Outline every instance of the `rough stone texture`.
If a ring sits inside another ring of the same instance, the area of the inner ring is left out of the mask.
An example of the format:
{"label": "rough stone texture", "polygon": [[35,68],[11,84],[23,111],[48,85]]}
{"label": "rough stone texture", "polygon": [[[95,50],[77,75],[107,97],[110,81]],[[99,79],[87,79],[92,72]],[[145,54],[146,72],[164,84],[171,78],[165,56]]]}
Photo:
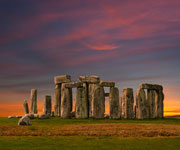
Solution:
{"label": "rough stone texture", "polygon": [[54,109],[55,112],[54,113],[55,116],[59,116],[60,118],[61,114],[61,84],[57,84],[55,88],[54,95],[55,102]]}
{"label": "rough stone texture", "polygon": [[92,100],[93,106],[92,104],[93,109],[91,110],[93,110],[92,114],[94,118],[100,119],[104,118],[105,110],[105,99],[104,92],[105,94],[104,89],[103,87],[97,87],[94,92],[92,96]]}
{"label": "rough stone texture", "polygon": [[31,89],[31,113],[33,114],[37,114],[37,90],[35,89]]}
{"label": "rough stone texture", "polygon": [[69,82],[71,83],[66,83],[65,86],[67,88],[76,88],[84,86],[83,85],[83,83],[81,82]]}
{"label": "rough stone texture", "polygon": [[8,119],[16,118],[16,116],[8,116]]}
{"label": "rough stone texture", "polygon": [[149,84],[145,83],[147,84],[141,84],[139,85],[139,89],[143,88],[142,89],[156,90],[163,90],[163,87],[161,85],[153,84]]}
{"label": "rough stone texture", "polygon": [[146,95],[144,89],[140,89],[138,88],[136,95],[136,118],[139,119],[148,119],[150,115],[149,114],[149,105],[146,99]]}
{"label": "rough stone texture", "polygon": [[64,83],[71,82],[71,76],[69,75],[60,75],[62,76],[58,76],[54,77],[54,82],[55,84],[59,84]]}
{"label": "rough stone texture", "polygon": [[89,113],[89,117],[93,117],[93,107],[92,98],[93,100],[92,96],[94,94],[95,90],[95,89],[99,87],[99,84],[87,84],[88,90],[88,101]]}
{"label": "rough stone texture", "polygon": [[115,82],[109,81],[105,81],[101,80],[100,82],[100,86],[105,87],[114,87],[115,86]]}
{"label": "rough stone texture", "polygon": [[[151,84],[141,84],[138,89],[136,99],[136,118],[140,119],[157,118],[163,118],[163,103],[164,99],[163,88],[161,85]],[[146,98],[146,94],[144,90],[145,88],[147,91],[147,96]]]}
{"label": "rough stone texture", "polygon": [[27,100],[24,100],[24,105],[23,103],[24,109],[24,113],[27,114],[29,113],[29,109]]}
{"label": "rough stone texture", "polygon": [[39,119],[49,119],[51,117],[47,114],[40,114],[39,117]]}
{"label": "rough stone texture", "polygon": [[121,101],[122,105],[122,118],[129,119],[133,119],[134,117],[134,113],[133,108],[134,102],[133,89],[131,88],[125,88],[127,89],[123,89],[123,93],[122,102]]}
{"label": "rough stone texture", "polygon": [[18,124],[19,126],[22,125],[32,125],[30,121],[30,117],[29,119],[28,115],[23,116],[20,120],[19,118]]}
{"label": "rough stone texture", "polygon": [[88,100],[87,85],[85,82],[83,87],[78,87],[77,90],[76,100],[75,111],[75,117],[78,118],[88,118]]}
{"label": "rough stone texture", "polygon": [[115,87],[111,87],[110,89],[109,100],[110,116],[110,118],[113,119],[119,119],[121,116],[120,111],[120,107],[119,103],[120,105],[119,98],[119,89]]}
{"label": "rough stone texture", "polygon": [[27,114],[27,115],[30,119],[34,119],[36,114]]}
{"label": "rough stone texture", "polygon": [[100,78],[97,76],[79,76],[78,81],[81,82],[87,83],[91,83],[95,84],[100,82]]}
{"label": "rough stone texture", "polygon": [[24,116],[20,115],[17,115],[16,118],[22,118]]}
{"label": "rough stone texture", "polygon": [[70,114],[72,110],[72,89],[68,88],[66,88],[64,83],[63,82],[61,89],[61,117],[64,118],[70,118]]}
{"label": "rough stone texture", "polygon": [[54,115],[54,111],[51,112],[51,117],[52,117],[56,116]]}
{"label": "rough stone texture", "polygon": [[51,114],[52,105],[51,102],[51,96],[45,96],[44,109],[44,114],[52,115]]}

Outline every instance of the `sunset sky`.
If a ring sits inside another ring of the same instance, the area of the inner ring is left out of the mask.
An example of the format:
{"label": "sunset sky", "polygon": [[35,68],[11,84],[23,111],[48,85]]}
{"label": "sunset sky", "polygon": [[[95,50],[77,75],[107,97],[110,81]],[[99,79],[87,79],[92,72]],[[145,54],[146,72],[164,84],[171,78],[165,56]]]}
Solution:
{"label": "sunset sky", "polygon": [[[42,112],[43,103],[45,95],[50,95],[54,98],[54,84],[53,79],[55,75],[70,74],[74,82],[79,75],[98,75],[104,80],[110,80],[115,81],[121,95],[123,88],[133,88],[135,93],[139,84],[144,83],[154,83],[163,85],[165,96],[165,115],[180,115],[180,0],[82,0],[31,0],[27,1],[23,0],[1,0],[0,3],[0,116],[16,115],[23,114],[23,101],[30,98],[30,89],[35,87],[38,91],[38,104],[39,112]],[[74,100],[75,98],[75,89],[74,91]]]}

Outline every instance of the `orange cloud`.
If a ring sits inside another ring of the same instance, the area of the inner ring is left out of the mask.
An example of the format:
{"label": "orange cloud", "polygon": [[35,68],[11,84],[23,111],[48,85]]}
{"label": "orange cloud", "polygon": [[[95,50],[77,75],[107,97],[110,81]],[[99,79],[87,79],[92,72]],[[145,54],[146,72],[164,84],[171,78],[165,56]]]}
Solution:
{"label": "orange cloud", "polygon": [[110,45],[88,45],[87,44],[88,48],[99,51],[103,51],[114,50],[118,48],[120,46]]}

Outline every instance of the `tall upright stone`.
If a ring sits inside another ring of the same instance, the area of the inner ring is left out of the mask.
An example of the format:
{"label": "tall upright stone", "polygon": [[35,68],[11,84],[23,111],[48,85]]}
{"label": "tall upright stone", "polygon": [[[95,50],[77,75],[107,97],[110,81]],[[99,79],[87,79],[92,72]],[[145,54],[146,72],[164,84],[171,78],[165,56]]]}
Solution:
{"label": "tall upright stone", "polygon": [[50,116],[51,116],[52,107],[51,96],[45,96],[44,109],[44,114],[46,114]]}
{"label": "tall upright stone", "polygon": [[94,114],[92,114],[94,118],[100,119],[104,118],[105,110],[105,95],[104,88],[102,87],[97,87],[94,92],[92,96],[92,101],[93,105],[92,106],[93,111],[92,113]]}
{"label": "tall upright stone", "polygon": [[119,119],[121,116],[120,112],[120,108],[119,93],[119,89],[116,87],[111,87],[110,89],[109,100],[110,114],[110,118],[113,119]]}
{"label": "tall upright stone", "polygon": [[54,95],[55,104],[54,105],[54,114],[55,116],[59,116],[60,118],[61,114],[61,84],[57,84],[55,88]]}
{"label": "tall upright stone", "polygon": [[95,91],[96,88],[99,87],[100,79],[98,76],[90,75],[92,76],[79,76],[78,81],[84,83],[86,83],[88,93],[87,97],[88,95],[88,107],[89,111],[88,114],[89,112],[89,117],[93,117],[93,109],[92,96]]}
{"label": "tall upright stone", "polygon": [[71,82],[71,76],[69,75],[62,75],[58,76],[55,76],[54,78],[54,82],[56,86],[55,88],[54,95],[55,102],[54,107],[54,114],[55,116],[59,116],[60,118],[61,114],[61,87],[62,83],[66,83]]}
{"label": "tall upright stone", "polygon": [[23,103],[24,109],[24,113],[27,114],[29,113],[29,109],[27,100],[24,100],[24,105]]}
{"label": "tall upright stone", "polygon": [[35,89],[31,89],[31,113],[33,114],[37,114],[37,90]]}
{"label": "tall upright stone", "polygon": [[89,117],[88,114],[88,92],[87,85],[85,82],[82,87],[77,87],[76,103],[75,108],[75,117],[78,118],[84,118],[82,119],[87,118]]}
{"label": "tall upright stone", "polygon": [[67,88],[65,87],[65,83],[62,83],[61,92],[61,118],[69,118],[71,117],[72,105],[72,90],[71,88]]}
{"label": "tall upright stone", "polygon": [[155,111],[155,92],[157,91],[150,89],[148,89],[147,92],[147,100],[149,104],[149,118],[156,118]]}
{"label": "tall upright stone", "polygon": [[133,89],[131,88],[125,88],[127,89],[123,89],[122,105],[122,118],[129,119],[133,119],[134,117],[134,113],[133,108],[134,102]]}

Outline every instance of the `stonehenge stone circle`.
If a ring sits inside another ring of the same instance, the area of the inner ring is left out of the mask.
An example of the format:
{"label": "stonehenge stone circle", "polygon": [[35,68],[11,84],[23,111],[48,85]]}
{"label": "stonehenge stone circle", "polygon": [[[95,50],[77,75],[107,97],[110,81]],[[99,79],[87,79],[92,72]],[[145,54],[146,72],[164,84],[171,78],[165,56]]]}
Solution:
{"label": "stonehenge stone circle", "polygon": [[51,96],[45,96],[44,109],[44,114],[51,115],[52,104],[51,101]]}
{"label": "stonehenge stone circle", "polygon": [[37,114],[37,90],[35,89],[31,89],[31,113],[33,114]]}
{"label": "stonehenge stone circle", "polygon": [[24,105],[23,103],[24,109],[25,114],[28,114],[29,113],[29,109],[27,100],[24,100]]}
{"label": "stonehenge stone circle", "polygon": [[[163,88],[161,85],[153,84],[140,84],[137,89],[135,99],[134,98],[133,88],[127,88],[123,89],[123,93],[120,99],[119,90],[115,85],[115,82],[109,81],[100,80],[100,77],[94,75],[88,76],[79,76],[76,82],[71,81],[71,75],[63,75],[54,77],[55,88],[54,91],[54,109],[52,112],[52,103],[51,96],[46,96],[44,104],[44,110],[43,114],[39,115],[37,113],[37,89],[31,89],[31,109],[29,114],[29,110],[27,100],[24,101],[23,105],[25,114],[28,114],[28,118],[35,118],[46,119],[50,117],[55,116],[63,118],[71,118],[73,117],[81,119],[90,118],[94,118],[101,119],[105,118],[118,119],[122,118],[127,119],[141,119],[160,118],[164,117],[163,111],[164,107],[164,97]],[[105,114],[105,97],[109,99],[109,114]],[[76,102],[73,106],[73,99],[72,89],[76,87]],[[104,92],[107,87],[109,88],[109,91]],[[15,118],[14,116],[10,116],[7,118]],[[72,107],[75,106],[75,111]]]}

